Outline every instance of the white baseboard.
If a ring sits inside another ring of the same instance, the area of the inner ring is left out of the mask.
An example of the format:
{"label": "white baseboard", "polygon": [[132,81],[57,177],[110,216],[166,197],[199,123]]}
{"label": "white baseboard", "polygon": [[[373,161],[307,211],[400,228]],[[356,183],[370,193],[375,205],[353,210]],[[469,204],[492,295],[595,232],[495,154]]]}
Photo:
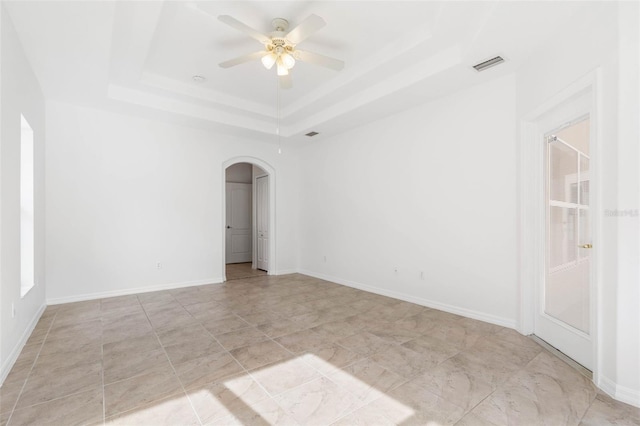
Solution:
{"label": "white baseboard", "polygon": [[64,297],[47,299],[47,305],[52,305],[84,301],[107,298],[127,295],[174,289],[195,286],[210,284],[219,284],[223,282],[223,277],[216,277],[216,278],[176,283],[172,283],[149,286],[101,292],[85,294],[81,295]]}
{"label": "white baseboard", "polygon": [[296,269],[280,269],[276,271],[275,275],[286,275],[291,274],[298,273],[298,270]]}
{"label": "white baseboard", "polygon": [[621,386],[617,384],[608,377],[601,375],[599,381],[596,385],[603,391],[611,397],[617,400],[636,407],[640,407],[640,391]]}
{"label": "white baseboard", "polygon": [[21,352],[36,326],[46,308],[47,304],[43,304],[38,310],[20,338],[5,361],[0,368],[0,387],[8,375],[19,356]]}
{"label": "white baseboard", "polygon": [[404,293],[383,289],[360,283],[306,270],[298,270],[299,273],[354,288],[381,295],[386,296],[405,301],[451,313],[474,319],[493,324],[514,329],[516,328],[516,323],[515,319],[509,319],[481,312],[454,306],[418,297]]}

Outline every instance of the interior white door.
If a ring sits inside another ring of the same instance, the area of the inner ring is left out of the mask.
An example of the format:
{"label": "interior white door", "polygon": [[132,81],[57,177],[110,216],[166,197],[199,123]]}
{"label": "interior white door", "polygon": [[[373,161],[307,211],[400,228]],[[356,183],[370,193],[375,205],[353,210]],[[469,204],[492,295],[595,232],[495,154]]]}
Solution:
{"label": "interior white door", "polygon": [[545,277],[538,298],[538,312],[536,317],[535,334],[588,369],[593,369],[593,348],[591,332],[591,296],[590,269],[591,239],[589,213],[589,124],[588,119],[546,138],[547,154],[546,187],[546,252]]}
{"label": "interior white door", "polygon": [[225,260],[227,264],[232,263],[238,263],[251,262],[252,250],[252,239],[251,235],[252,223],[251,217],[252,197],[252,185],[241,183],[226,183],[226,253]]}
{"label": "interior white door", "polygon": [[256,252],[257,262],[257,269],[268,271],[269,249],[269,202],[269,176],[264,176],[256,179],[256,234],[257,248]]}

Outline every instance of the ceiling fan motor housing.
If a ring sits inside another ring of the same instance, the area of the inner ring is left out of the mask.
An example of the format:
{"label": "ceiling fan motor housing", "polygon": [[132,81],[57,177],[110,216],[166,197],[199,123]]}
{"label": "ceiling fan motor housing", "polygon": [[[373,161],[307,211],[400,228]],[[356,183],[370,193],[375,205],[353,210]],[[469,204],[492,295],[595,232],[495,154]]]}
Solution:
{"label": "ceiling fan motor housing", "polygon": [[282,18],[274,18],[272,21],[272,25],[276,32],[285,32],[287,31],[289,27],[289,23],[286,19]]}

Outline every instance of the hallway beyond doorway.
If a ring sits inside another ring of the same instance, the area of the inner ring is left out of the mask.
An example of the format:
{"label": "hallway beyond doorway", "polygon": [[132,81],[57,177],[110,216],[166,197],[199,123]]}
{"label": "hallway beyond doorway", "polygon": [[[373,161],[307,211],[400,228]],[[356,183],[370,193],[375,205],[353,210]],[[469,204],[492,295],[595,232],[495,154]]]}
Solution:
{"label": "hallway beyond doorway", "polygon": [[246,263],[226,264],[226,279],[227,281],[240,279],[253,277],[258,276],[267,275],[267,272],[260,270],[251,268],[251,262]]}

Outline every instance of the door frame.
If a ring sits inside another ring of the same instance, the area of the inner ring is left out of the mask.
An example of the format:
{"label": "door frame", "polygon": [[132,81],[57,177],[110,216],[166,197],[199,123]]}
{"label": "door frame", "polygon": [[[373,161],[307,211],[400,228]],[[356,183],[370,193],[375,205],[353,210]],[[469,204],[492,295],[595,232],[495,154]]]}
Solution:
{"label": "door frame", "polygon": [[[252,269],[258,269],[258,239],[257,235],[258,231],[257,227],[258,205],[257,189],[258,179],[267,177],[267,191],[271,190],[270,189],[271,180],[268,173],[262,173],[257,175],[252,176],[252,200],[253,204],[252,215],[252,220],[254,225],[252,231]],[[269,273],[270,269],[269,257],[268,256],[267,265],[267,273]],[[269,218],[270,218],[270,211],[266,211]],[[268,226],[272,225],[269,220]],[[270,229],[268,237],[270,238]],[[266,254],[269,256],[270,252]]]}
{"label": "door frame", "polygon": [[[262,168],[270,178],[268,182],[269,197],[268,205],[270,237],[268,247],[268,275],[277,275],[276,266],[276,240],[277,236],[276,229],[276,178],[275,169],[270,165],[259,158],[247,156],[237,156],[222,162],[221,178],[221,224],[220,228],[222,237],[221,264],[222,277],[223,281],[227,281],[226,272],[226,240],[225,236],[226,228],[226,169],[231,166],[238,163],[248,163]],[[252,224],[252,234],[254,234],[255,226],[256,225]],[[255,213],[255,206],[253,206],[252,218]],[[253,198],[255,194],[255,186],[252,190]],[[255,177],[252,177],[252,184],[254,183]],[[252,266],[255,260],[256,259],[252,259]]]}
{"label": "door frame", "polygon": [[[518,240],[520,295],[518,329],[524,335],[534,334],[540,286],[545,280],[546,223],[545,164],[544,135],[550,129],[549,123],[543,128],[541,122],[544,115],[561,106],[568,100],[586,90],[590,90],[590,99],[588,111],[575,111],[574,119],[586,113],[590,116],[591,137],[590,146],[590,197],[591,231],[593,246],[591,254],[590,289],[590,333],[592,341],[593,381],[599,383],[601,352],[599,338],[601,326],[600,321],[601,280],[600,275],[602,258],[601,251],[601,179],[602,103],[601,69],[597,69],[578,80],[539,106],[520,120],[520,133],[518,149],[519,204]],[[568,123],[558,122],[554,127],[559,128]]]}

